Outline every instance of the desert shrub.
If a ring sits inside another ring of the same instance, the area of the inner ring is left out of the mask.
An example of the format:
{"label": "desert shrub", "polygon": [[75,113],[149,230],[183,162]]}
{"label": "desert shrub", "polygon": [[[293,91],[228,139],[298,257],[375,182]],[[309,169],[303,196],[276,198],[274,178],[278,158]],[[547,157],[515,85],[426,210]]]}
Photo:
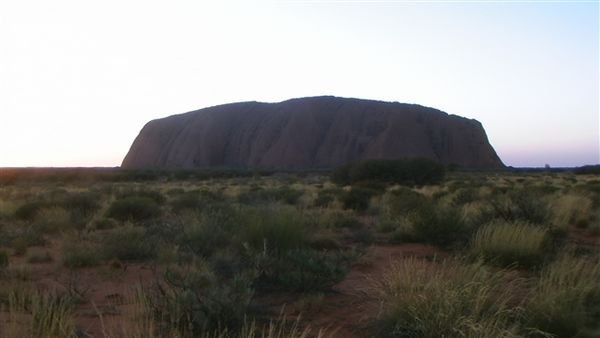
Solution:
{"label": "desert shrub", "polygon": [[155,241],[150,238],[146,234],[145,229],[140,227],[127,226],[125,227],[116,229],[107,234],[101,243],[101,251],[104,257],[108,259],[115,258],[126,261],[134,261],[151,259],[156,257],[157,250]]}
{"label": "desert shrub", "polygon": [[416,234],[412,224],[404,220],[397,224],[390,236],[390,242],[398,243],[411,242],[415,242],[420,241]]}
{"label": "desert shrub", "polygon": [[[157,289],[148,289],[138,295],[156,322],[164,324],[179,333],[181,337],[202,337],[207,332],[213,332],[227,328],[237,328],[243,324],[245,313],[253,294],[251,286],[254,277],[253,273],[241,274],[227,280],[220,279],[207,264],[199,261],[186,266],[172,266],[167,268],[164,277],[166,284]],[[159,325],[159,336],[163,336],[160,331],[162,325]]]}
{"label": "desert shrub", "polygon": [[38,213],[46,204],[42,202],[38,201],[34,201],[32,202],[28,202],[18,207],[15,211],[15,216],[17,219],[29,221],[33,220]]}
{"label": "desert shrub", "polygon": [[310,241],[310,246],[312,249],[319,250],[338,250],[341,248],[341,244],[334,238],[330,237],[317,237]]}
{"label": "desert shrub", "polygon": [[177,196],[183,194],[185,194],[185,190],[183,188],[177,187],[175,188],[171,188],[166,191],[166,195],[170,196],[171,197]]}
{"label": "desert shrub", "polygon": [[258,289],[265,290],[273,290],[297,292],[318,292],[327,290],[338,282],[342,280],[349,270],[352,262],[356,259],[355,253],[336,250],[337,251],[321,251],[309,249],[302,249],[300,250],[290,250],[278,256],[263,255],[259,261],[259,277],[255,284]]}
{"label": "desert shrub", "polygon": [[334,228],[340,229],[344,228],[349,229],[358,229],[364,226],[362,223],[357,217],[352,214],[344,213],[335,213],[334,217],[332,224]]}
{"label": "desert shrub", "polygon": [[393,221],[388,219],[383,219],[376,223],[375,228],[377,232],[386,234],[389,233],[393,232],[397,228],[397,224]]}
{"label": "desert shrub", "polygon": [[385,194],[382,201],[384,214],[386,217],[391,218],[401,217],[418,212],[422,207],[428,205],[430,201],[426,196],[407,188],[400,188],[402,189],[393,190]]}
{"label": "desert shrub", "polygon": [[334,196],[330,194],[322,194],[320,191],[319,193],[313,202],[313,206],[316,207],[327,207],[331,205],[335,200],[335,196]]}
{"label": "desert shrub", "polygon": [[537,186],[527,186],[527,189],[532,193],[538,193],[544,195],[555,193],[561,190],[561,188],[552,184],[547,183]]}
{"label": "desert shrub", "polygon": [[465,189],[461,189],[457,191],[452,200],[452,202],[456,205],[462,205],[473,202],[477,199],[477,191],[471,188],[467,188]]}
{"label": "desert shrub", "polygon": [[162,205],[166,202],[166,198],[161,192],[153,190],[141,189],[132,189],[134,190],[129,190],[121,192],[116,196],[120,199],[130,198],[132,197],[145,198],[153,200],[157,205]]}
{"label": "desert shrub", "polygon": [[389,185],[390,184],[385,182],[379,181],[358,181],[353,184],[353,186],[367,189],[375,191],[379,194],[384,193],[387,189]]}
{"label": "desert shrub", "polygon": [[0,270],[6,268],[8,265],[9,261],[7,252],[3,250],[0,250]]}
{"label": "desert shrub", "polygon": [[26,239],[22,238],[15,238],[17,239],[13,240],[12,247],[15,255],[20,256],[24,255],[27,251],[30,245],[30,244]]}
{"label": "desert shrub", "polygon": [[578,218],[574,223],[575,227],[582,229],[588,228],[590,225],[590,219],[588,218]]}
{"label": "desert shrub", "polygon": [[101,197],[99,193],[85,192],[81,192],[79,193],[70,193],[61,201],[60,205],[72,213],[75,214],[81,215],[81,217],[88,217],[94,214],[100,207],[100,203]]}
{"label": "desert shrub", "polygon": [[418,185],[435,184],[440,183],[443,179],[445,174],[445,170],[444,166],[432,160],[421,158],[412,158],[414,159],[392,160],[367,160],[354,163],[338,168],[331,174],[331,180],[335,183],[344,185],[367,181],[375,181],[405,185]]}
{"label": "desert shrub", "polygon": [[243,247],[233,246],[235,247],[228,246],[230,247],[221,248],[213,252],[209,258],[205,259],[210,266],[212,270],[219,278],[228,279],[234,278],[241,273],[250,271],[254,271],[255,265],[255,261],[252,256],[248,254],[249,252]]}
{"label": "desert shrub", "polygon": [[78,244],[74,243],[68,245],[63,248],[63,265],[68,268],[82,268],[95,266],[99,264],[101,258],[99,253],[98,248],[88,245]]}
{"label": "desert shrub", "polygon": [[244,225],[240,231],[241,240],[255,250],[260,250],[277,253],[281,253],[286,251],[303,247],[307,244],[309,237],[306,228],[306,220],[303,214],[295,209],[291,208],[282,208],[278,209],[248,209],[243,212],[243,219]]}
{"label": "desert shrub", "polygon": [[27,258],[27,262],[33,264],[39,264],[48,263],[53,261],[53,257],[47,252],[45,251],[43,252],[38,252],[30,253]]}
{"label": "desert shrub", "polygon": [[150,198],[146,197],[131,196],[115,200],[108,209],[107,216],[122,221],[142,221],[158,217],[161,214],[160,207],[156,201]]}
{"label": "desert shrub", "polygon": [[[591,194],[592,199],[595,200],[594,197],[600,194],[600,180],[592,180],[585,182],[585,184],[577,185],[573,190],[577,192],[583,193],[587,193]],[[595,207],[599,206],[595,203]]]}
{"label": "desert shrub", "polygon": [[111,229],[115,228],[118,224],[114,219],[108,218],[101,218],[94,221],[93,224],[94,229],[99,230],[104,230]]}
{"label": "desert shrub", "polygon": [[174,212],[179,212],[183,210],[202,210],[210,207],[225,200],[225,198],[222,194],[206,190],[201,190],[197,191],[192,191],[181,194],[173,199],[170,204]]}
{"label": "desert shrub", "polygon": [[536,224],[547,224],[551,217],[552,213],[549,204],[544,201],[540,195],[531,193],[524,191],[516,191],[499,195],[489,200],[488,205],[483,209],[479,223],[486,223],[494,219],[501,219],[507,221],[524,221]]}
{"label": "desert shrub", "polygon": [[261,188],[244,191],[238,195],[238,201],[243,204],[263,204],[277,202],[283,202],[287,204],[294,205],[304,193],[303,191],[286,186],[279,186],[281,187],[264,189]]}
{"label": "desert shrub", "polygon": [[182,194],[181,194],[174,198],[170,203],[171,207],[174,212],[179,212],[183,210],[191,210],[200,209],[201,207],[199,195],[197,192],[187,192]]}
{"label": "desert shrub", "polygon": [[11,245],[14,250],[14,253],[19,256],[25,254],[28,248],[32,246],[44,246],[47,242],[43,234],[38,227],[32,226],[28,226],[18,233],[18,235],[13,238]]}
{"label": "desert shrub", "polygon": [[414,235],[417,240],[437,245],[446,246],[458,242],[466,241],[470,237],[471,232],[463,217],[460,209],[453,207],[444,206],[433,203],[430,203],[421,207],[413,219],[412,226],[414,230]]}
{"label": "desert shrub", "polygon": [[282,186],[274,191],[275,197],[276,195],[276,200],[280,200],[286,203],[286,204],[295,205],[298,201],[300,197],[304,194],[304,191],[296,189],[291,188],[287,186]]}
{"label": "desert shrub", "polygon": [[463,180],[464,179],[456,179],[449,181],[446,185],[450,193],[453,193],[460,189],[465,188],[469,186],[474,188],[472,182]]}
{"label": "desert shrub", "polygon": [[481,264],[466,265],[457,261],[431,262],[414,258],[408,258],[398,261],[391,266],[381,280],[373,282],[383,306],[381,329],[377,336],[394,337],[515,337],[519,336],[515,326],[517,311],[509,304],[515,299],[511,293],[514,289],[511,284],[516,284],[518,280],[509,281],[503,278],[504,271],[493,272]]}
{"label": "desert shrub", "polygon": [[351,230],[349,234],[346,235],[346,238],[355,243],[366,245],[372,244],[375,240],[375,236],[371,228],[366,226],[362,226]]}
{"label": "desert shrub", "polygon": [[316,198],[312,204],[316,207],[326,207],[330,206],[341,193],[341,189],[324,189],[319,191]]}
{"label": "desert shrub", "polygon": [[341,197],[341,201],[345,209],[350,209],[358,211],[364,211],[368,209],[371,198],[377,194],[376,190],[360,187],[353,187]]}
{"label": "desert shrub", "polygon": [[596,222],[589,226],[589,231],[592,236],[600,236],[600,222],[596,221]]}
{"label": "desert shrub", "polygon": [[65,230],[71,226],[71,213],[62,207],[58,206],[47,206],[49,207],[44,207],[38,210],[34,219],[34,227],[39,231],[43,233],[56,233],[61,230]]}
{"label": "desert shrub", "polygon": [[539,280],[533,291],[531,299],[526,308],[526,312],[529,326],[537,328],[550,333],[558,337],[585,337],[585,331],[596,332],[600,329],[600,282],[600,257],[575,257],[565,254],[543,269]]}
{"label": "desert shrub", "polygon": [[208,257],[214,253],[217,249],[227,247],[231,241],[232,235],[228,230],[228,226],[222,218],[208,215],[197,218],[193,223],[182,226],[182,231],[179,237],[178,242],[181,247],[197,255]]}
{"label": "desert shrub", "polygon": [[515,222],[495,221],[480,228],[473,237],[471,244],[471,251],[475,256],[480,257],[486,261],[504,265],[518,264],[520,266],[532,266],[541,263],[544,252],[544,245],[547,239],[547,233],[546,229],[526,223],[520,222]]}

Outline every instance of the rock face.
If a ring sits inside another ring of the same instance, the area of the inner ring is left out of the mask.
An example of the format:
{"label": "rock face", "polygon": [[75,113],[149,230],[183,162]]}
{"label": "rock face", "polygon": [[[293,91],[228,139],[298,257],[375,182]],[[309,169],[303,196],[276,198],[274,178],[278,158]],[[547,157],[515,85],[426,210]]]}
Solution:
{"label": "rock face", "polygon": [[151,121],[144,126],[122,163],[122,168],[184,168],[229,167],[312,168],[331,168],[361,159],[393,159],[411,157],[424,157],[434,159],[446,164],[455,164],[463,167],[490,168],[503,167],[502,163],[487,139],[484,129],[478,121],[444,113],[435,109],[417,105],[325,96],[293,99],[278,103],[243,102],[215,106]]}

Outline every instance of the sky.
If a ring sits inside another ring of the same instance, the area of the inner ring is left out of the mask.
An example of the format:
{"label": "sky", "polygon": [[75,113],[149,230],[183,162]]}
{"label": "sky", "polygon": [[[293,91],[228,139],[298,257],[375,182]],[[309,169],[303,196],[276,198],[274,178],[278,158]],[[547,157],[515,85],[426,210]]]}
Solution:
{"label": "sky", "polygon": [[600,11],[599,1],[200,1],[177,1],[0,0],[0,167],[39,166],[118,166],[144,124],[153,119],[229,102],[248,101],[278,102],[289,98],[324,95],[416,103],[481,121],[491,144],[505,164],[516,167],[575,166],[600,163],[599,111]]}

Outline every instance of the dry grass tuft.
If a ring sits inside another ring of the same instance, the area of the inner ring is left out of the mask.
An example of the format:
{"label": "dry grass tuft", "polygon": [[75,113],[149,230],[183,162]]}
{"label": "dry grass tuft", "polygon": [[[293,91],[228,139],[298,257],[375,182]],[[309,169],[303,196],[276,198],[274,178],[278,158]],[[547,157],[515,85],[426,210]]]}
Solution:
{"label": "dry grass tuft", "polygon": [[516,308],[509,305],[517,300],[511,294],[521,279],[508,280],[504,278],[506,271],[493,271],[479,263],[466,265],[454,260],[437,263],[413,258],[407,258],[392,265],[387,274],[374,284],[383,306],[382,318],[385,329],[384,335],[419,337],[517,337],[518,333],[513,320],[518,314]]}
{"label": "dry grass tuft", "polygon": [[544,251],[544,246],[547,236],[547,230],[541,227],[522,222],[495,221],[480,228],[473,237],[471,244],[471,250],[474,255],[482,258],[486,261],[506,265],[516,264],[520,266],[531,266],[540,263],[543,257]]}

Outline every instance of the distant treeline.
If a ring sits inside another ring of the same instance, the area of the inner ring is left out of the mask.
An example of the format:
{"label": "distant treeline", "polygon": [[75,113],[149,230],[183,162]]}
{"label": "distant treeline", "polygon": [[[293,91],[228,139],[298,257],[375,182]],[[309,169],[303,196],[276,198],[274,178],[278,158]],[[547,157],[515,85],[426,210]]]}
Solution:
{"label": "distant treeline", "polygon": [[332,181],[338,184],[352,184],[362,182],[376,182],[398,184],[411,186],[415,185],[440,184],[444,178],[447,168],[438,162],[424,158],[412,158],[410,159],[386,160],[365,160],[353,163],[340,167],[333,171],[331,177]]}
{"label": "distant treeline", "polygon": [[520,174],[523,173],[538,173],[542,172],[555,173],[571,173],[579,175],[595,175],[600,174],[600,165],[587,165],[579,167],[537,167],[533,168],[523,167],[508,167],[502,171],[508,171]]}
{"label": "distant treeline", "polygon": [[596,175],[600,174],[600,165],[588,165],[576,168],[573,170],[575,174],[584,175]]}
{"label": "distant treeline", "polygon": [[151,181],[204,180],[220,178],[251,177],[269,176],[281,173],[286,173],[304,175],[316,173],[327,175],[331,174],[332,180],[338,183],[350,183],[360,181],[375,181],[422,185],[440,182],[447,172],[480,173],[507,172],[523,173],[550,172],[569,172],[582,175],[600,175],[600,165],[590,165],[574,168],[516,168],[510,167],[499,169],[489,169],[461,168],[457,166],[445,166],[431,160],[418,158],[401,160],[369,160],[356,162],[333,169],[249,168],[230,167],[191,169],[123,169],[118,167],[106,168],[0,168],[0,185],[34,182],[59,182],[63,183],[76,182],[138,182]]}
{"label": "distant treeline", "polygon": [[162,180],[166,181],[187,180],[204,180],[218,178],[250,177],[259,176],[268,176],[272,175],[277,171],[271,170],[258,170],[230,168],[188,170],[180,169],[167,170],[151,169],[132,169],[110,168],[0,168],[0,185],[4,185],[33,182],[59,182],[63,183],[76,182],[134,182],[155,181]]}

